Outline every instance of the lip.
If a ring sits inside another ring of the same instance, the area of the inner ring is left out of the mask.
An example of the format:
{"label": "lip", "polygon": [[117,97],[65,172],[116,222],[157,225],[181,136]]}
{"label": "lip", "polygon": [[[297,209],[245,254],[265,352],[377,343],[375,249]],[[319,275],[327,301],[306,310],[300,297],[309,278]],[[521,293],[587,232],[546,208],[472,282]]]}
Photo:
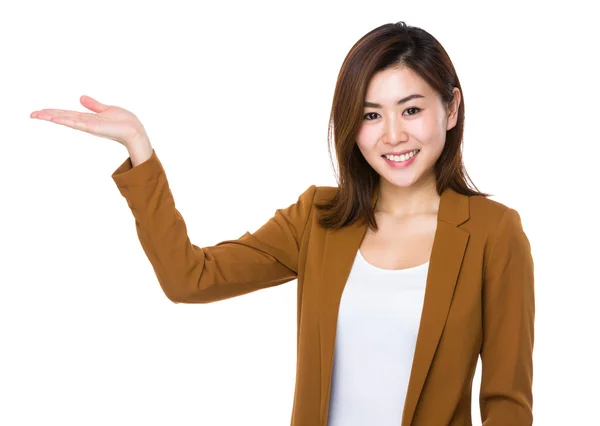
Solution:
{"label": "lip", "polygon": [[397,156],[409,153],[417,149],[416,147],[415,149],[411,149],[402,151],[400,152],[396,152],[386,153],[382,154],[382,156],[389,155],[393,155]]}
{"label": "lip", "polygon": [[409,167],[415,160],[420,152],[419,150],[419,152],[409,159],[403,162],[396,162],[389,160],[384,156],[382,156],[382,157],[386,163],[390,166],[395,169],[401,169]]}

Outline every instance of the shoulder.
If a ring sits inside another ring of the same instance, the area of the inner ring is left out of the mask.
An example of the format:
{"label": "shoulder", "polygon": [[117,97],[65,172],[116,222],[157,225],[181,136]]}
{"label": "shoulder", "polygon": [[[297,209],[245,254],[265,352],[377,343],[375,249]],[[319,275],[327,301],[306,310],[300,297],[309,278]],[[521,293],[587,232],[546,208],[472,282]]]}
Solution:
{"label": "shoulder", "polygon": [[321,203],[331,198],[335,193],[338,189],[338,187],[328,186],[318,186],[313,184],[307,188],[299,195],[298,200],[303,203],[306,204],[310,203],[312,206],[316,203]]}
{"label": "shoulder", "polygon": [[513,222],[518,221],[518,225],[520,225],[520,216],[517,210],[513,207],[497,201],[481,196],[469,196],[469,205],[470,221],[487,228],[495,229],[504,221],[508,220]]}
{"label": "shoulder", "polygon": [[[469,202],[469,227],[481,230],[485,230],[488,234],[492,231],[496,230],[500,227],[504,228],[507,227],[517,231],[522,231],[521,217],[518,211],[513,207],[483,196],[473,196],[461,195],[468,198]],[[310,200],[312,205],[325,202],[331,199],[340,188],[336,186],[320,186],[312,184],[302,195],[307,201]]]}
{"label": "shoulder", "polygon": [[318,186],[313,184],[308,187],[297,197],[297,201],[288,208],[291,209],[295,209],[301,211],[304,216],[308,217],[315,208],[315,204],[319,204],[329,200],[338,188],[329,186]]}
{"label": "shoulder", "polygon": [[328,200],[332,198],[339,188],[338,187],[330,186],[316,186],[315,188],[316,190],[314,200],[317,203],[321,203]]}
{"label": "shoulder", "polygon": [[527,252],[530,250],[530,244],[522,223],[521,215],[514,207],[480,196],[469,196],[470,218],[467,223],[471,222],[469,226],[470,230],[485,230],[487,250],[492,246],[505,246],[507,250],[516,253],[521,249]]}

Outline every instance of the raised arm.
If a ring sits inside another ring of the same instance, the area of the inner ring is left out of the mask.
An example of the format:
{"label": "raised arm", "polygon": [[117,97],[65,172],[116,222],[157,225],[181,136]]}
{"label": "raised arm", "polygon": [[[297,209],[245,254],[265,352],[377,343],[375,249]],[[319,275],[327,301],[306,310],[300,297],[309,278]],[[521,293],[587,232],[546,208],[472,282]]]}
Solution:
{"label": "raised arm", "polygon": [[534,268],[529,241],[522,228],[521,220],[517,211],[509,208],[503,215],[491,239],[490,246],[486,253],[487,259],[484,279],[483,300],[483,341],[481,350],[482,374],[480,393],[480,409],[483,426],[528,426],[533,424],[533,401],[532,388],[533,374],[534,316],[535,312],[534,293]]}
{"label": "raised arm", "polygon": [[168,298],[177,303],[206,303],[229,298],[290,281],[297,277],[298,257],[300,246],[311,211],[316,186],[312,185],[300,196],[297,202],[284,209],[278,209],[272,218],[253,234],[247,232],[236,240],[227,240],[210,247],[201,248],[190,243],[184,219],[176,209],[164,170],[150,142],[144,127],[135,114],[119,106],[105,104],[83,94],[80,98],[81,104],[92,112],[82,112],[60,109],[45,109],[34,111],[30,114],[31,118],[52,122],[120,143],[128,149],[129,156],[112,175],[121,193],[125,197],[134,216],[138,236],[143,248],[153,267],[159,282]]}
{"label": "raised arm", "polygon": [[133,168],[130,157],[111,175],[120,192],[126,200],[133,214],[138,237],[143,249],[152,265],[159,282],[166,296],[175,303],[209,303],[249,293],[264,288],[275,286],[295,279],[297,275],[299,249],[310,213],[316,188],[313,184],[301,194],[297,202],[284,209],[277,209],[274,215],[254,233],[247,232],[237,239],[223,241],[211,247],[198,247],[190,242],[184,219],[176,208],[164,169],[153,149],[150,158]]}

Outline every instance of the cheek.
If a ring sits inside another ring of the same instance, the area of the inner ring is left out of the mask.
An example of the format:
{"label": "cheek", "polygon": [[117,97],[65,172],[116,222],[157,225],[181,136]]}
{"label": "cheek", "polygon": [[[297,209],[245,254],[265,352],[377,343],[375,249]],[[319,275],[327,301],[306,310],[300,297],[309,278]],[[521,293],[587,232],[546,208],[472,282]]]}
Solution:
{"label": "cheek", "polygon": [[413,129],[412,136],[419,140],[421,144],[427,147],[431,153],[438,154],[443,150],[446,134],[445,128],[441,127],[439,121],[434,119],[420,121]]}
{"label": "cheek", "polygon": [[358,141],[362,141],[368,139],[370,133],[368,126],[362,125],[361,125],[356,135],[356,140]]}
{"label": "cheek", "polygon": [[414,136],[426,144],[435,141],[439,136],[438,124],[435,120],[430,117],[426,117],[422,120],[418,120],[413,123],[412,132]]}
{"label": "cheek", "polygon": [[355,139],[357,143],[361,149],[369,149],[376,145],[377,141],[381,138],[380,130],[375,126],[361,125],[356,135]]}

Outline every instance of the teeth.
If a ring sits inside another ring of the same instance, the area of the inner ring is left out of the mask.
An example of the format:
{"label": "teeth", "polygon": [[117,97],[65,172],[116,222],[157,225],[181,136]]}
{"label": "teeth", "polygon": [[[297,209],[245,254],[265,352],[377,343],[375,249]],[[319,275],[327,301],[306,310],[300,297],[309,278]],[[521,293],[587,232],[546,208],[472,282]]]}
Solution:
{"label": "teeth", "polygon": [[399,162],[403,162],[411,158],[419,152],[419,151],[420,150],[416,149],[406,154],[403,154],[399,156],[389,155],[385,155],[386,158],[392,161]]}

